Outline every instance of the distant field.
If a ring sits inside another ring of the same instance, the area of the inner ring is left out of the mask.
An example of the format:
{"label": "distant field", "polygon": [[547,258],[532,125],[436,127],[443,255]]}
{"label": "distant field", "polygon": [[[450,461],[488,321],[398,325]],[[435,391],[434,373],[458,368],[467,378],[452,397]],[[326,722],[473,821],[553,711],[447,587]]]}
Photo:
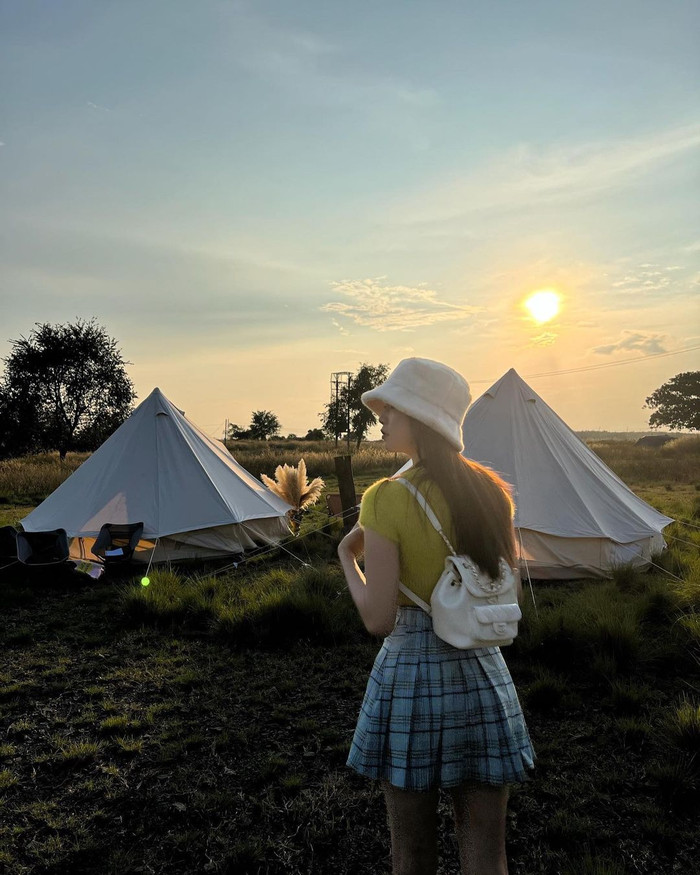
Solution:
{"label": "distant field", "polygon": [[[626,481],[638,483],[667,479],[671,482],[690,484],[695,482],[693,463],[700,445],[700,436],[680,437],[660,448],[639,447],[619,436],[586,440],[589,446]],[[56,453],[45,453],[0,462],[0,511],[6,519],[11,506],[31,507],[39,503],[61,484],[91,454],[87,453],[69,453],[63,463]],[[335,471],[334,456],[347,454],[347,444],[340,442],[337,447],[333,441],[310,442],[300,441],[234,441],[226,444],[236,460],[257,478],[263,473],[272,476],[278,463],[295,465],[304,457],[309,477],[333,475]],[[358,450],[352,443],[350,450],[355,475],[377,470],[387,474],[395,471],[407,458],[385,450],[381,441],[363,442]],[[588,432],[597,435],[614,433]]]}

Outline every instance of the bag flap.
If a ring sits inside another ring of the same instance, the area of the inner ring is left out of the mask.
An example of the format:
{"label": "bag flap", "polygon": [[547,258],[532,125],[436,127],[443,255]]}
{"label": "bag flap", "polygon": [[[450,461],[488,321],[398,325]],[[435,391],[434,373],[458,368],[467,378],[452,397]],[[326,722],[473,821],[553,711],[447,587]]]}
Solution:
{"label": "bag flap", "polygon": [[519,621],[522,617],[521,610],[517,604],[503,604],[501,605],[495,605],[475,606],[475,611],[477,619],[480,623],[506,623]]}
{"label": "bag flap", "polygon": [[505,562],[501,562],[501,575],[495,580],[490,578],[487,574],[483,573],[470,557],[462,555],[446,556],[445,568],[453,569],[454,574],[459,578],[473,596],[480,598],[500,595],[509,590],[515,591],[515,575]]}

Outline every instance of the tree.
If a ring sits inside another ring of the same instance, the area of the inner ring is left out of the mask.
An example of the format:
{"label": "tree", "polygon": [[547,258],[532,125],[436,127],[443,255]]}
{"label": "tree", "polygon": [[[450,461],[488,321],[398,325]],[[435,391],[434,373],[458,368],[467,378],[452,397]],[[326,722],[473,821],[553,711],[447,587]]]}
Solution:
{"label": "tree", "polygon": [[0,388],[0,403],[4,428],[0,428],[0,449],[6,456],[41,450],[57,449],[62,460],[71,449],[96,449],[131,413],[135,393],[133,385],[126,373],[124,360],[116,342],[96,320],[78,320],[74,323],[61,324],[37,323],[27,338],[11,340],[12,352],[4,359],[5,371]]}
{"label": "tree", "polygon": [[280,430],[280,423],[278,417],[270,411],[261,410],[252,412],[252,417],[249,432],[251,438],[261,440],[266,440],[270,437],[277,435]]}
{"label": "tree", "polygon": [[309,429],[303,440],[310,441],[320,441],[324,440],[325,436],[323,429],[319,428],[315,428],[313,429]]}
{"label": "tree", "polygon": [[236,424],[231,423],[228,427],[227,436],[227,440],[238,440],[248,438],[250,437],[250,432]]}
{"label": "tree", "polygon": [[349,403],[351,415],[351,429],[355,436],[358,449],[370,427],[378,421],[374,413],[361,403],[361,394],[374,388],[386,380],[389,373],[389,364],[372,365],[363,363],[355,376],[351,381],[349,392]]}
{"label": "tree", "polygon": [[646,398],[644,407],[651,408],[658,408],[650,416],[649,423],[651,428],[666,426],[672,430],[677,429],[685,429],[700,430],[700,371],[679,373],[665,383]]}
{"label": "tree", "polygon": [[338,440],[349,428],[349,423],[348,396],[346,388],[344,386],[337,396],[329,403],[325,405],[325,412],[319,415],[322,421],[322,431],[330,437]]}
{"label": "tree", "polygon": [[358,448],[369,429],[377,420],[376,416],[361,403],[361,395],[383,382],[389,374],[389,365],[385,364],[374,365],[362,363],[358,371],[350,380],[348,387],[343,387],[336,398],[326,405],[324,413],[320,414],[324,430],[329,436],[339,438],[347,429],[353,434]]}

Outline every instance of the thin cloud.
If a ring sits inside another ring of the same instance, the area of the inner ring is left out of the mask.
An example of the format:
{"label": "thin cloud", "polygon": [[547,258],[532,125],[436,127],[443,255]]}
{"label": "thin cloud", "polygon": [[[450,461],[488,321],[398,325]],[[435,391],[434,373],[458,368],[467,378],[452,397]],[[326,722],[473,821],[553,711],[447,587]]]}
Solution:
{"label": "thin cloud", "polygon": [[543,149],[540,144],[522,144],[465,177],[445,180],[431,190],[419,192],[414,198],[392,209],[388,216],[389,221],[404,225],[449,222],[487,210],[511,210],[531,206],[533,202],[552,204],[587,199],[632,182],[646,174],[655,165],[682,159],[700,148],[700,124],[692,124],[652,135],[613,141],[601,141]]}
{"label": "thin cloud", "polygon": [[689,272],[688,268],[678,265],[661,265],[653,263],[644,263],[635,268],[628,265],[622,268],[615,279],[609,283],[609,287],[614,293],[616,297],[632,297],[638,300],[652,296],[662,295],[666,297],[670,295],[687,294],[695,283],[695,279]]}
{"label": "thin cloud", "polygon": [[645,333],[628,330],[623,330],[621,339],[613,343],[594,347],[591,351],[596,354],[607,355],[620,351],[639,351],[647,355],[663,353],[668,351],[664,341],[665,335],[658,333]]}
{"label": "thin cloud", "polygon": [[332,323],[339,331],[341,335],[347,336],[351,335],[347,328],[335,319],[332,319]]}
{"label": "thin cloud", "polygon": [[531,339],[531,344],[533,345],[543,347],[551,346],[558,338],[557,334],[550,332],[545,332]]}
{"label": "thin cloud", "polygon": [[335,108],[342,105],[362,108],[371,113],[373,109],[393,107],[414,111],[433,106],[441,101],[436,91],[395,77],[373,76],[360,71],[353,65],[352,73],[342,73],[342,62],[352,59],[347,48],[312,31],[280,26],[251,9],[236,13],[235,28],[231,34],[236,63],[257,76],[305,101]]}
{"label": "thin cloud", "polygon": [[392,286],[384,283],[385,276],[371,279],[342,281],[331,283],[335,292],[353,300],[349,302],[336,301],[323,305],[320,309],[361,326],[380,331],[410,331],[438,323],[469,320],[476,313],[481,312],[483,308],[468,306],[458,306],[438,299],[436,291],[423,287]]}

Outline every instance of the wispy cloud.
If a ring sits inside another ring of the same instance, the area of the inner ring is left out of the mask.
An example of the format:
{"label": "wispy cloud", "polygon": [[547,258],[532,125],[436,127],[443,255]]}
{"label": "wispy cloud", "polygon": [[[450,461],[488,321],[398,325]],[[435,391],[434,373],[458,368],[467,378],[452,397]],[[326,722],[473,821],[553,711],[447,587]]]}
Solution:
{"label": "wispy cloud", "polygon": [[564,145],[543,148],[541,144],[523,143],[484,166],[477,168],[468,175],[439,182],[430,189],[418,192],[411,200],[391,209],[388,219],[398,224],[411,224],[449,222],[487,210],[511,210],[534,204],[554,204],[592,198],[613,189],[633,182],[644,175],[654,166],[680,159],[700,148],[700,124],[692,124],[655,134],[633,138]]}
{"label": "wispy cloud", "polygon": [[558,334],[551,332],[545,332],[531,339],[531,345],[543,347],[552,345],[558,339]]}
{"label": "wispy cloud", "polygon": [[363,72],[349,48],[319,33],[281,25],[265,17],[253,8],[240,6],[236,12],[235,27],[230,35],[234,46],[236,63],[262,79],[306,102],[334,107],[352,105],[369,113],[386,109],[388,105],[413,111],[440,103],[440,98],[435,90],[399,77],[384,76]]}
{"label": "wispy cloud", "polygon": [[620,279],[611,282],[610,287],[619,295],[646,295],[657,292],[680,291],[688,291],[688,287],[691,281],[687,274],[686,269],[679,265],[665,266],[652,263],[645,263],[636,268],[628,268]]}
{"label": "wispy cloud", "polygon": [[[436,292],[423,286],[411,287],[398,285],[394,286],[385,283],[386,276],[371,279],[336,282],[332,284],[334,291],[352,300],[348,303],[340,301],[331,302],[322,306],[321,310],[353,322],[358,325],[381,331],[410,331],[438,323],[469,320],[474,314],[483,311],[481,307],[459,306],[440,300]],[[334,323],[338,325],[338,319],[333,319]]]}
{"label": "wispy cloud", "polygon": [[612,343],[595,347],[591,351],[598,354],[607,355],[620,351],[631,351],[636,350],[648,355],[668,352],[665,339],[666,335],[659,333],[646,333],[629,330],[622,330],[620,339]]}
{"label": "wispy cloud", "polygon": [[348,336],[350,335],[350,333],[345,326],[341,324],[338,320],[332,318],[332,323],[339,331],[341,335]]}

